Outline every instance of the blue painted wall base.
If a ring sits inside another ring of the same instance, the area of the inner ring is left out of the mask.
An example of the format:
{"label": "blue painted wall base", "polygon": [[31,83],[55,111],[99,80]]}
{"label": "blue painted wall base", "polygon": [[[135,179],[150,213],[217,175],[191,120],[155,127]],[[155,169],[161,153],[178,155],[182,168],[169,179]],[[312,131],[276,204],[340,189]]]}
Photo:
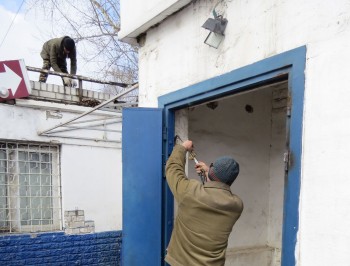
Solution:
{"label": "blue painted wall base", "polygon": [[8,235],[4,235],[0,236],[0,265],[14,266],[15,265],[95,265],[121,265],[122,231],[109,231],[109,232],[75,235],[66,235],[62,232],[34,234]]}

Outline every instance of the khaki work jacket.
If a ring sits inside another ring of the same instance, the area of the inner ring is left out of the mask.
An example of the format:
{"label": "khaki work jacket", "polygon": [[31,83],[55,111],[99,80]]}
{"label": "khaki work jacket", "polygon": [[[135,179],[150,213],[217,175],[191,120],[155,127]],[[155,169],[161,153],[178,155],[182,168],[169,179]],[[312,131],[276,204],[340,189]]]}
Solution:
{"label": "khaki work jacket", "polygon": [[[49,60],[52,67],[56,72],[63,72],[61,68],[60,69],[60,65],[62,65],[66,66],[66,59],[64,56],[63,51],[63,47],[61,47],[62,40],[66,37],[56,38],[52,39],[44,43],[40,56],[45,60]],[[70,58],[71,65],[70,66],[70,74],[75,75],[77,70],[76,48],[75,48],[68,54],[68,58]]]}
{"label": "khaki work jacket", "polygon": [[242,200],[231,192],[230,187],[224,183],[212,181],[204,184],[194,179],[188,179],[185,174],[186,150],[182,145],[176,145],[166,165],[166,178],[169,186],[178,204],[178,214],[176,218],[170,242],[168,246],[165,261],[172,266],[198,266],[202,265],[215,266],[222,266],[225,262],[225,255],[229,236],[235,223],[241,215],[243,208]]}

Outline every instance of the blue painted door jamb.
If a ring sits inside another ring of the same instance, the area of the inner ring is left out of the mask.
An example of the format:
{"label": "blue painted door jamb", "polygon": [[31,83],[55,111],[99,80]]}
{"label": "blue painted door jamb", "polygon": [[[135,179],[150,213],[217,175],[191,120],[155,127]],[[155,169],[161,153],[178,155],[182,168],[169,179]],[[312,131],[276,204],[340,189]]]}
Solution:
{"label": "blue painted door jamb", "polygon": [[[285,187],[283,237],[282,242],[282,266],[294,266],[296,262],[295,259],[297,235],[299,227],[299,204],[301,169],[301,158],[303,107],[305,79],[306,45],[271,57],[233,71],[190,86],[162,96],[158,98],[158,106],[163,109],[163,118],[167,131],[163,149],[164,155],[164,159],[167,159],[171,152],[173,147],[174,131],[174,111],[210,100],[216,99],[254,88],[268,82],[276,80],[284,75],[288,75],[288,86],[292,102],[290,128],[289,148],[293,156],[293,164],[289,169]],[[170,239],[173,224],[173,198],[171,193],[166,184],[164,184],[163,197],[163,254]]]}

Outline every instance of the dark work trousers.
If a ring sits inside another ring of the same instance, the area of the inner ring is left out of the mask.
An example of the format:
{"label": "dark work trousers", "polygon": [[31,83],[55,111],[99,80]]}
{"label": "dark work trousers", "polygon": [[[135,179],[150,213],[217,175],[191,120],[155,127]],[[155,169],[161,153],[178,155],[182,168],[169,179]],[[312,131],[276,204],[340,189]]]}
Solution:
{"label": "dark work trousers", "polygon": [[[58,66],[63,73],[68,73],[67,68],[67,64],[65,59],[64,59],[59,60],[58,58],[57,62]],[[51,64],[50,60],[46,59],[44,59],[42,69],[45,70],[50,70],[51,66]],[[48,75],[47,73],[40,73],[39,80],[39,82],[43,82],[45,83],[47,81]]]}

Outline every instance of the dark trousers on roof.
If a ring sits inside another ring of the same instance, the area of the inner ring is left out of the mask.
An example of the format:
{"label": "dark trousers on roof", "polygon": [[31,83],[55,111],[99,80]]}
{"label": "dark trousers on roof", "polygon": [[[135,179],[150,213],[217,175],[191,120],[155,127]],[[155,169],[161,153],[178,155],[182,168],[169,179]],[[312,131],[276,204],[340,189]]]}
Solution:
{"label": "dark trousers on roof", "polygon": [[[59,67],[63,73],[68,73],[67,69],[67,65],[66,60],[58,60],[58,62],[57,62]],[[44,59],[42,69],[45,70],[50,70],[51,66],[50,60]],[[47,73],[40,73],[39,80],[40,82],[44,82],[45,83],[47,81],[48,75]]]}

